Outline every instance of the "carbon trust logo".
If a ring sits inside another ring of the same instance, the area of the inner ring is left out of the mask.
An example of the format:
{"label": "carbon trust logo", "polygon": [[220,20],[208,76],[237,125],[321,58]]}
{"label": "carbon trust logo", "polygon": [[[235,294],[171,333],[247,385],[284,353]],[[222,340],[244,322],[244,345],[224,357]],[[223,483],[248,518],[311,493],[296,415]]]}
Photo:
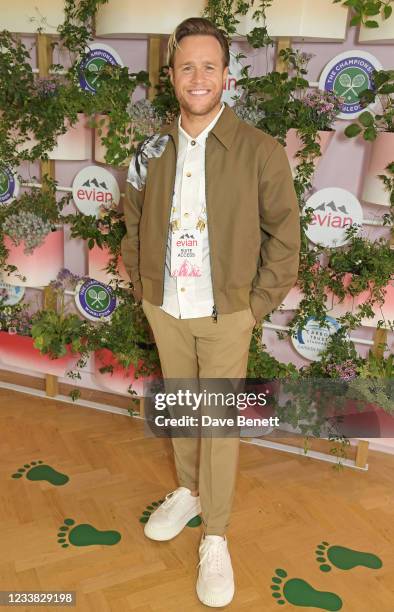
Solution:
{"label": "carbon trust logo", "polygon": [[329,339],[341,326],[335,318],[328,316],[324,317],[328,327],[324,327],[312,316],[307,319],[304,328],[298,328],[296,336],[291,338],[294,347],[300,355],[312,361],[320,361],[320,354],[326,347]]}

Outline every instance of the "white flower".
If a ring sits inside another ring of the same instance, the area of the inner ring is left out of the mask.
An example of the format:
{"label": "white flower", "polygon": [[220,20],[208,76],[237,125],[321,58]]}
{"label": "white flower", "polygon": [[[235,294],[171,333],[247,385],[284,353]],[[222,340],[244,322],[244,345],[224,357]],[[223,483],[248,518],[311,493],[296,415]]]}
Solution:
{"label": "white flower", "polygon": [[145,184],[147,175],[148,161],[149,158],[160,157],[164,151],[170,136],[168,135],[155,134],[142,141],[138,146],[136,152],[131,161],[128,170],[127,181],[133,185],[138,190],[142,190]]}

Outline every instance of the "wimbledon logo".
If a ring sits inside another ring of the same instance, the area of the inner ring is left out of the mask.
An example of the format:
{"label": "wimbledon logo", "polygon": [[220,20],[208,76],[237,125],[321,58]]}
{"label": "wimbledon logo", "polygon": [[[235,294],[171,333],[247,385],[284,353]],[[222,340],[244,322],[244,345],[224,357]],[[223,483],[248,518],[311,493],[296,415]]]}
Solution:
{"label": "wimbledon logo", "polygon": [[77,308],[87,319],[95,321],[101,318],[108,319],[116,308],[116,298],[111,287],[93,279],[89,279],[79,283],[76,288],[75,299]]}
{"label": "wimbledon logo", "polygon": [[101,43],[95,43],[90,45],[89,46],[89,51],[80,64],[79,71],[79,80],[81,88],[96,94],[100,79],[100,72],[106,64],[123,66],[123,62],[117,52],[109,46]]}
{"label": "wimbledon logo", "polygon": [[[372,77],[373,70],[381,70],[382,66],[378,60],[371,54],[365,51],[353,50],[339,54],[330,61],[324,69],[319,80],[319,87],[321,90],[332,91],[339,96],[344,97],[344,102],[342,106],[342,112],[337,116],[342,119],[352,119],[357,117],[365,110],[360,103],[360,94],[366,89],[373,89],[374,84]],[[370,110],[375,107],[376,103],[369,105]]]}
{"label": "wimbledon logo", "polygon": [[73,192],[73,199],[77,207],[82,214],[95,216],[98,217],[101,206],[109,208],[113,204],[118,205],[120,198],[120,192],[118,184],[114,176],[107,170],[98,166],[87,166],[77,173],[74,179],[72,188]]}
{"label": "wimbledon logo", "polygon": [[0,203],[8,203],[18,196],[19,192],[19,181],[8,168],[4,166],[0,166]]}
{"label": "wimbledon logo", "polygon": [[312,208],[314,211],[312,220],[306,229],[306,233],[311,242],[328,247],[338,247],[347,243],[350,239],[346,239],[346,229],[352,226],[362,227],[363,222],[363,214],[361,205],[355,196],[351,193],[341,188],[326,188],[318,191],[311,196],[306,202],[303,214],[307,208]]}

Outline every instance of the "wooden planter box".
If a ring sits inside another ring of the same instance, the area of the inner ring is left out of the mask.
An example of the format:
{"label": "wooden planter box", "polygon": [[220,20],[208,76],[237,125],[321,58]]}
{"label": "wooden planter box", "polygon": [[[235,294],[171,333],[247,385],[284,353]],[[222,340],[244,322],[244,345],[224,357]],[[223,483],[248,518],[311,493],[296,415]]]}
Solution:
{"label": "wooden planter box", "polygon": [[[288,130],[286,137],[286,144],[285,148],[292,171],[293,177],[295,176],[297,166],[300,162],[300,159],[296,157],[296,154],[304,145],[295,128],[292,128]],[[333,131],[317,131],[320,139],[319,142],[322,156],[323,156],[329,145],[336,131],[332,130]],[[314,160],[314,165],[316,169],[320,161],[321,157],[316,157]]]}
{"label": "wooden planter box", "polygon": [[64,377],[67,371],[74,368],[79,358],[79,354],[72,354],[70,350],[66,356],[58,359],[51,359],[46,355],[42,355],[33,345],[33,338],[26,336],[21,336],[3,331],[0,334],[0,361],[8,366],[30,370],[59,377]]}
{"label": "wooden planter box", "polygon": [[56,27],[64,22],[64,0],[21,0],[11,3],[6,0],[0,0],[1,24],[1,29],[6,29],[12,32],[23,34],[36,34],[38,26],[42,28],[42,33],[46,34],[56,34]]}
{"label": "wooden planter box", "polygon": [[153,0],[143,3],[138,0],[111,0],[99,8],[96,18],[96,36],[113,36],[126,35],[143,37],[148,34],[171,34],[175,28],[180,22],[189,17],[199,17],[205,7],[205,0],[168,0],[164,3],[160,0]]}
{"label": "wooden planter box", "polygon": [[[88,251],[88,276],[108,285],[112,278],[105,270],[106,267],[110,258],[110,254],[107,247],[100,248],[96,245]],[[125,268],[121,257],[119,257],[118,264],[118,270],[122,279],[126,284],[130,282],[130,280]]]}
{"label": "wooden planter box", "polygon": [[[389,163],[393,161],[394,155],[394,133],[386,132],[380,132],[372,144],[372,149],[368,169],[365,175],[362,197],[366,202],[388,206],[390,205],[390,194],[385,188],[384,183],[379,179],[377,175],[382,174],[389,176],[385,168]],[[394,20],[394,16],[391,18]]]}
{"label": "wooden planter box", "polygon": [[378,22],[379,26],[378,28],[368,28],[362,25],[360,25],[358,42],[363,43],[378,43],[385,44],[394,42],[394,14],[388,20],[383,20],[380,15],[374,15],[368,19],[370,19]]}
{"label": "wooden planter box", "polygon": [[[146,377],[141,377],[135,378],[135,370],[132,364],[127,370],[120,365],[111,351],[104,348],[95,352],[94,357],[94,376],[97,383],[106,389],[116,393],[128,394],[128,390],[131,384],[132,388],[136,392],[137,396],[143,397],[144,381],[149,381],[155,378],[153,375]],[[99,369],[106,366],[113,366],[113,373],[109,372],[101,373]]]}
{"label": "wooden planter box", "polygon": [[45,286],[55,279],[60,270],[64,267],[64,242],[63,229],[49,233],[43,244],[35,249],[30,255],[25,255],[24,250],[25,246],[23,241],[19,246],[15,246],[9,237],[5,236],[4,242],[9,251],[8,264],[16,266],[19,273],[26,277],[26,280],[22,282],[15,273],[4,277],[4,281],[12,285],[35,287]]}
{"label": "wooden planter box", "polygon": [[[85,114],[81,113],[78,116],[78,122],[72,127],[68,127],[66,132],[58,137],[57,144],[52,151],[48,152],[48,159],[53,160],[79,161],[91,159],[92,151],[92,129],[87,126],[87,120]],[[38,144],[38,142],[31,133],[31,137],[22,144],[17,146],[17,152],[27,151],[30,152],[32,148]]]}
{"label": "wooden planter box", "polygon": [[[275,0],[266,11],[266,23],[268,32],[271,37],[280,37],[296,39],[301,38],[305,41],[344,41],[346,36],[348,9],[340,4],[333,4],[331,0]],[[241,21],[237,26],[237,32],[244,36],[257,26],[261,27],[262,23],[252,19],[253,13],[258,6],[252,6],[245,16],[236,16]]]}

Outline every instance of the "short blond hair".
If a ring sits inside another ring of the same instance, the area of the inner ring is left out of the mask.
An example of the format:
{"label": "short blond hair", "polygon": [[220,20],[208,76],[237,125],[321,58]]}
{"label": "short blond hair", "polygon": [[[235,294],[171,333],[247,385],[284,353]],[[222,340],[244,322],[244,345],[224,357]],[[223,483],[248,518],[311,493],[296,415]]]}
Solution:
{"label": "short blond hair", "polygon": [[224,31],[218,28],[208,19],[201,17],[191,17],[181,22],[170,36],[168,41],[167,52],[167,65],[174,69],[174,57],[176,49],[179,49],[179,43],[183,37],[194,35],[210,35],[215,37],[218,41],[222,49],[224,67],[229,66],[230,59],[229,44],[228,40]]}

